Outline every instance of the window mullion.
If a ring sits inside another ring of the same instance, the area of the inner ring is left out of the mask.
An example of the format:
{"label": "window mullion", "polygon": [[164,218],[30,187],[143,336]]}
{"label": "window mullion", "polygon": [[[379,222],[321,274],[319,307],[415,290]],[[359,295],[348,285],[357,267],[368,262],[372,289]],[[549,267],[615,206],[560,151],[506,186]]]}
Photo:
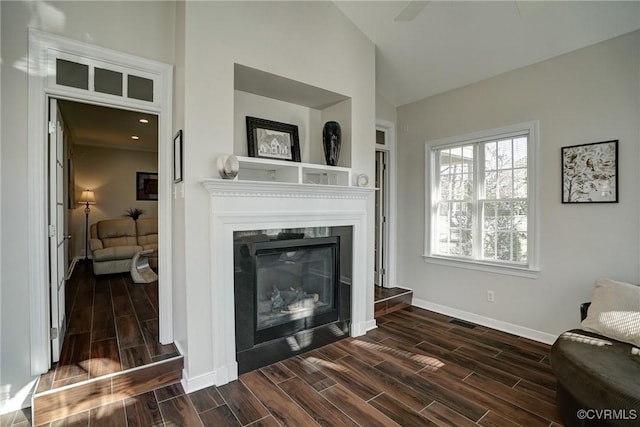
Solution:
{"label": "window mullion", "polygon": [[431,233],[431,246],[429,249],[429,253],[433,253],[440,250],[438,242],[438,236],[440,231],[439,224],[438,208],[440,204],[441,192],[441,180],[440,171],[441,165],[440,161],[441,151],[440,149],[433,150],[431,155],[432,161],[432,166],[431,205],[431,223],[430,227]]}
{"label": "window mullion", "polygon": [[485,196],[484,191],[484,152],[482,143],[476,143],[474,146],[474,164],[473,177],[474,185],[473,200],[472,204],[473,208],[473,219],[474,223],[472,241],[473,258],[477,260],[482,258],[482,248],[481,244],[482,240],[482,222],[481,220],[483,207],[481,205],[480,200],[483,200]]}

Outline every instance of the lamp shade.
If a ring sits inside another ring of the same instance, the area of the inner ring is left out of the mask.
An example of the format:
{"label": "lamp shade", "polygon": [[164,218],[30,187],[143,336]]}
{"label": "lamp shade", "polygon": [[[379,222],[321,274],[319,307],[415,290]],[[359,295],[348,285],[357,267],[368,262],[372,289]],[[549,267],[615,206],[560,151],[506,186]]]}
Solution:
{"label": "lamp shade", "polygon": [[80,204],[96,204],[95,199],[94,192],[90,190],[86,190],[82,192],[80,200],[77,202]]}

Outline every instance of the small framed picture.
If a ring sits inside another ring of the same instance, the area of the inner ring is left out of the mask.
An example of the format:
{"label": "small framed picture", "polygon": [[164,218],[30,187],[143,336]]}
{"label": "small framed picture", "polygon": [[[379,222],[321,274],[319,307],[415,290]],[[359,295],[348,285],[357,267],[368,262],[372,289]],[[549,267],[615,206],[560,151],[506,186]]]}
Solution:
{"label": "small framed picture", "polygon": [[136,200],[158,201],[158,174],[155,172],[136,172]]}
{"label": "small framed picture", "polygon": [[174,183],[180,183],[183,179],[183,133],[180,129],[174,137],[173,142],[173,179]]}
{"label": "small framed picture", "polygon": [[255,157],[282,160],[300,162],[300,154],[298,128],[296,125],[283,123],[247,116],[246,119],[249,157]]}
{"label": "small framed picture", "polygon": [[618,140],[563,147],[562,148],[562,203],[618,203]]}

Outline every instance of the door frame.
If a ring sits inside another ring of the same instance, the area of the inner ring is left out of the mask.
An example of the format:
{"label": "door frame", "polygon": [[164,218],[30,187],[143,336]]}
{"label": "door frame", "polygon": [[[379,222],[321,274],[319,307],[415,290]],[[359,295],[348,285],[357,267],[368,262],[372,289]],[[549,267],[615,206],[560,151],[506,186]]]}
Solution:
{"label": "door frame", "polygon": [[388,155],[388,189],[387,200],[388,208],[387,217],[386,238],[387,246],[386,251],[387,255],[385,268],[387,273],[386,278],[385,287],[397,287],[397,180],[396,138],[394,123],[386,120],[376,119],[376,129],[385,132],[385,145],[375,143],[375,151],[386,151]]}
{"label": "door frame", "polygon": [[[48,245],[47,166],[48,110],[50,97],[156,114],[158,118],[158,173],[160,178],[158,204],[158,261],[163,273],[158,283],[159,305],[159,341],[164,344],[173,342],[172,279],[171,250],[172,228],[172,176],[171,171],[172,145],[172,100],[173,66],[36,30],[30,29],[29,34],[28,151],[28,258],[28,285],[30,293],[30,320],[31,374],[35,376],[48,371],[51,365],[49,332],[50,308],[48,267],[49,251]],[[74,60],[87,64],[113,67],[124,72],[147,76],[154,81],[154,102],[139,101],[119,96],[101,94],[93,91],[66,87],[55,84],[55,71],[50,68],[51,60],[59,57]]]}

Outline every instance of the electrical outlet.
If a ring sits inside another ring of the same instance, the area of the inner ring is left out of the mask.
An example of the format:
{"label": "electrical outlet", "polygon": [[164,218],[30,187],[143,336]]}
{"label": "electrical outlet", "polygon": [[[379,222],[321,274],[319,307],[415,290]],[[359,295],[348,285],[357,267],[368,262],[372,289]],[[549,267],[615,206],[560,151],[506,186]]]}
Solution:
{"label": "electrical outlet", "polygon": [[495,302],[494,291],[490,290],[487,290],[487,301],[492,303]]}

